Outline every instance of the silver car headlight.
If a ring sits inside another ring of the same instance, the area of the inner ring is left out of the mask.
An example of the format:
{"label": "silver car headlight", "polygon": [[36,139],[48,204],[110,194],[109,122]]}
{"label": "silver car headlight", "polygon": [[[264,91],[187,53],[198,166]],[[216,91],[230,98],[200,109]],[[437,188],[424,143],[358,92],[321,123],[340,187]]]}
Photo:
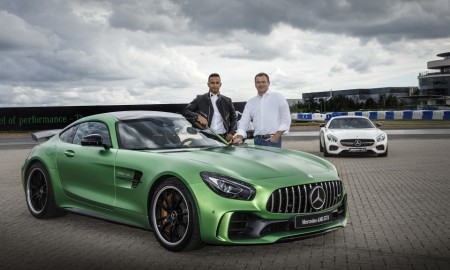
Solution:
{"label": "silver car headlight", "polygon": [[330,142],[338,142],[338,138],[330,134],[329,135],[328,133],[327,138]]}
{"label": "silver car headlight", "polygon": [[256,192],[255,188],[248,184],[244,182],[225,176],[213,173],[205,172],[201,172],[200,175],[203,180],[209,188],[217,194],[223,197],[232,199],[245,200],[252,200],[255,196]]}
{"label": "silver car headlight", "polygon": [[386,138],[386,134],[382,133],[383,134],[378,135],[376,139],[377,139],[377,142],[380,142],[385,140]]}

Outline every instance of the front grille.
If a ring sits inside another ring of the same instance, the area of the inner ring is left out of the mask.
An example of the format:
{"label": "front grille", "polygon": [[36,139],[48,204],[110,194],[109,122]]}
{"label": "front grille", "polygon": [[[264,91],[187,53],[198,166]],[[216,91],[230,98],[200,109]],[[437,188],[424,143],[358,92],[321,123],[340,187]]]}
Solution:
{"label": "front grille", "polygon": [[[275,190],[269,198],[266,209],[270,212],[275,213],[308,213],[321,211],[334,206],[342,200],[343,192],[342,182],[338,180],[336,181],[332,181],[316,183],[282,188]],[[311,192],[316,186],[321,186],[325,192],[325,204],[319,209],[313,208],[309,196]]]}
{"label": "front grille", "polygon": [[375,142],[375,140],[371,139],[347,139],[345,140],[341,140],[340,143],[344,146],[355,146],[355,141],[360,141],[361,145],[357,147],[365,147],[373,145]]}

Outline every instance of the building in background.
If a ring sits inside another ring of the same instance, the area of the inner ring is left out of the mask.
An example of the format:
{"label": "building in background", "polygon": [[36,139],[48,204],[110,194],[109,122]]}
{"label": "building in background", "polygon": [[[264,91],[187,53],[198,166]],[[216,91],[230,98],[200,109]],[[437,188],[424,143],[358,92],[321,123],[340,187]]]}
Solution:
{"label": "building in background", "polygon": [[371,98],[376,101],[380,100],[380,95],[384,95],[386,97],[392,94],[394,96],[400,99],[406,97],[408,97],[418,91],[418,87],[384,87],[382,88],[372,88],[341,90],[335,90],[316,92],[307,93],[303,93],[302,96],[303,101],[307,100],[312,99],[320,101],[324,100],[326,101],[334,96],[342,95],[349,98],[358,103],[366,103],[367,99]]}
{"label": "building in background", "polygon": [[427,68],[434,71],[427,71],[419,74],[418,78],[419,82],[419,92],[417,96],[411,97],[417,99],[417,109],[435,109],[442,110],[450,108],[450,51],[445,53],[441,53],[436,56],[445,58],[444,59],[431,61],[427,62]]}
{"label": "building in background", "polygon": [[438,57],[443,57],[444,59],[431,61],[427,62],[427,68],[433,70],[420,73],[418,77],[419,87],[414,86],[404,87],[393,87],[373,88],[359,89],[337,90],[333,90],[317,92],[302,93],[302,102],[313,99],[318,102],[323,102],[328,100],[334,96],[342,95],[358,103],[364,103],[370,98],[376,101],[380,100],[381,94],[385,97],[392,95],[398,98],[403,104],[405,109],[424,110],[446,110],[450,109],[450,52],[437,54]]}

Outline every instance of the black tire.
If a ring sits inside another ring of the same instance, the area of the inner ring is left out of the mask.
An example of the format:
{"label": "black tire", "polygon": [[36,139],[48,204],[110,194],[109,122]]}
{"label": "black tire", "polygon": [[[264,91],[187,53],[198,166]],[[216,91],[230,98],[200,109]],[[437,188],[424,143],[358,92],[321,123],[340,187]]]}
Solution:
{"label": "black tire", "polygon": [[319,139],[319,146],[320,152],[323,152],[324,151],[324,147],[322,145],[322,141],[323,140]]}
{"label": "black tire", "polygon": [[183,183],[174,178],[170,178],[160,183],[153,195],[151,201],[151,208],[150,212],[151,222],[154,234],[161,245],[168,250],[173,251],[188,251],[200,248],[204,245],[201,240],[197,209],[191,194]]}
{"label": "black tire", "polygon": [[35,217],[40,219],[44,219],[53,218],[65,215],[66,213],[65,211],[57,207],[55,202],[51,179],[45,166],[40,163],[34,163],[30,168],[27,173],[26,178],[26,200],[28,208],[31,214]]}
{"label": "black tire", "polygon": [[387,157],[388,153],[388,148],[386,145],[386,151],[383,153],[378,155],[378,156],[383,157]]}
{"label": "black tire", "polygon": [[324,157],[329,157],[332,155],[328,153],[330,152],[327,151],[326,144],[324,148],[323,147]]}

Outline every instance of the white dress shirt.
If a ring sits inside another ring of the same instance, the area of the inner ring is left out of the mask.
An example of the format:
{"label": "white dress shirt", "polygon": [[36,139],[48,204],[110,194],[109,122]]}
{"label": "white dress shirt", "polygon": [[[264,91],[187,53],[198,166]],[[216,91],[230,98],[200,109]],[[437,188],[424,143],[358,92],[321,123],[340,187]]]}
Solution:
{"label": "white dress shirt", "polygon": [[289,106],[286,100],[282,94],[277,92],[267,91],[263,96],[257,95],[248,100],[246,104],[241,118],[239,124],[237,134],[241,135],[245,138],[247,134],[246,132],[248,128],[250,121],[252,121],[254,129],[254,135],[263,135],[274,134],[278,131],[284,131],[284,134],[288,132],[290,127],[291,121]]}
{"label": "white dress shirt", "polygon": [[211,123],[211,129],[213,129],[216,133],[221,134],[227,133],[223,123],[223,119],[217,107],[216,102],[218,98],[218,95],[211,94],[211,100],[213,107],[214,112],[213,117]]}

